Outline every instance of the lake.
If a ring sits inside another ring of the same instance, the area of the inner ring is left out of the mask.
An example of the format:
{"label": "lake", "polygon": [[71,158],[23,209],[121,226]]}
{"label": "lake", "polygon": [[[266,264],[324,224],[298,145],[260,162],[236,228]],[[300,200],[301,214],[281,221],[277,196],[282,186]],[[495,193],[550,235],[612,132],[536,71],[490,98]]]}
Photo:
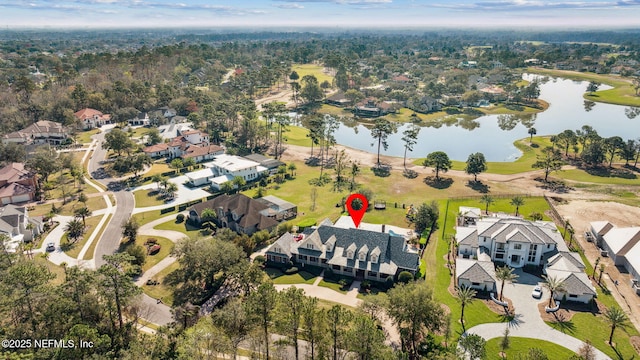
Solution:
{"label": "lake", "polygon": [[[461,121],[454,124],[447,123],[438,128],[422,126],[417,143],[407,157],[424,157],[429,153],[435,151],[445,151],[451,159],[465,161],[470,153],[482,152],[488,161],[514,161],[522,154],[513,144],[516,140],[528,137],[528,127],[536,127],[537,135],[555,135],[567,129],[578,130],[584,125],[590,125],[603,137],[618,135],[625,140],[638,138],[640,134],[640,117],[631,120],[625,113],[627,107],[600,103],[595,103],[589,111],[585,110],[583,95],[587,87],[587,82],[556,78],[540,84],[540,98],[551,104],[546,111],[534,115],[510,116],[488,115],[469,121]],[[335,135],[338,143],[351,147],[373,153],[377,153],[377,142],[372,138],[369,130],[362,124],[352,127],[342,124]],[[404,145],[401,132],[411,124],[403,124],[396,133],[388,138],[389,148],[385,151],[381,148],[381,154],[403,157]],[[530,80],[536,76],[525,74],[523,78]],[[609,88],[603,85],[601,90]]]}

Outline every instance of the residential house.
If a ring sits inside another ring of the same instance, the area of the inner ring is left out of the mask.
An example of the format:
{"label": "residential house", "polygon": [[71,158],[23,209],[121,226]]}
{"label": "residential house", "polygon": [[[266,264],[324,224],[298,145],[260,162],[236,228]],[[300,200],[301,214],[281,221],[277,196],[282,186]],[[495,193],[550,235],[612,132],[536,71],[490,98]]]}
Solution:
{"label": "residential house", "polygon": [[152,158],[162,157],[170,155],[169,154],[169,145],[166,143],[161,143],[153,145],[143,148],[143,152]]}
{"label": "residential house", "polygon": [[128,119],[128,124],[131,126],[149,126],[150,124],[150,119],[148,113],[144,112],[140,112],[137,116],[132,119]]}
{"label": "residential house", "polygon": [[167,107],[160,107],[158,110],[161,112],[162,116],[168,119],[172,118],[177,115],[177,111],[175,109]]}
{"label": "residential house", "polygon": [[458,218],[458,223],[463,225],[456,228],[456,239],[458,246],[458,256],[456,260],[456,276],[458,286],[467,286],[480,290],[492,291],[495,287],[495,263],[501,263],[513,268],[520,268],[526,266],[543,266],[543,271],[548,275],[564,281],[565,289],[555,294],[555,298],[587,303],[596,295],[595,289],[584,271],[585,267],[579,255],[569,251],[560,233],[552,222],[530,221],[508,216],[476,217],[477,213],[481,216],[480,209],[461,207]]}
{"label": "residential house", "polygon": [[37,180],[35,174],[26,169],[24,163],[11,163],[0,169],[0,203],[4,205],[7,204],[20,203],[35,200],[37,184]]}
{"label": "residential house", "polygon": [[325,99],[325,103],[331,105],[341,107],[345,107],[351,104],[351,101],[347,98],[345,96],[344,92],[340,91],[339,91],[332,95],[332,96],[328,97]]}
{"label": "residential house", "polygon": [[192,145],[187,147],[184,151],[181,156],[182,159],[186,159],[191,158],[197,163],[205,161],[213,160],[216,156],[224,154],[224,148],[217,145]]}
{"label": "residential house", "polygon": [[261,174],[265,173],[269,170],[256,162],[234,155],[223,154],[215,157],[214,161],[204,165],[211,168],[216,177],[211,178],[212,189],[220,190],[223,183],[231,181],[236,177],[242,177],[247,182],[258,180]]}
{"label": "residential house", "polygon": [[562,289],[554,293],[555,300],[572,301],[587,303],[593,299],[597,294],[594,286],[585,271],[585,266],[579,254],[574,252],[560,252],[547,260],[543,272],[549,277],[555,278],[563,283]]}
{"label": "residential house", "polygon": [[271,158],[265,156],[260,154],[252,154],[244,156],[244,158],[258,163],[264,167],[268,169],[269,175],[275,175],[277,172],[280,166],[286,165],[284,162]]}
{"label": "residential house", "polygon": [[36,235],[40,234],[43,230],[43,226],[41,217],[30,218],[26,207],[9,204],[0,208],[0,234],[4,234],[8,239],[4,245],[6,250],[14,253],[21,243],[32,241]]}
{"label": "residential house", "polygon": [[603,248],[604,235],[615,226],[611,223],[607,221],[596,221],[590,223],[590,231],[593,236],[596,240],[596,244],[600,247]]}
{"label": "residential house", "polygon": [[321,267],[340,275],[375,281],[384,281],[388,278],[396,278],[400,272],[405,271],[416,274],[419,268],[420,258],[418,251],[412,248],[404,237],[391,233],[370,231],[361,229],[336,227],[330,221],[326,220],[317,227],[305,229],[303,233],[296,235],[286,233],[266,250],[267,264],[286,264],[292,261],[302,267],[311,265]]}
{"label": "residential house", "polygon": [[640,227],[617,227],[609,222],[605,221],[590,222],[591,231],[593,235],[597,240],[599,245],[602,249],[602,255],[610,257],[615,265],[624,268],[629,274],[632,286],[640,295]]}
{"label": "residential house", "polygon": [[268,216],[269,207],[266,205],[243,194],[236,194],[232,195],[221,195],[211,200],[197,204],[191,207],[189,211],[189,221],[195,224],[201,224],[202,220],[202,212],[206,209],[213,209],[216,214],[214,221],[218,227],[228,228],[240,234],[252,235],[255,232],[264,230],[271,231],[278,225],[278,221]]}
{"label": "residential house", "polygon": [[291,203],[272,195],[268,195],[256,200],[268,206],[269,208],[268,212],[268,216],[274,218],[279,221],[288,220],[297,217],[297,207],[295,204]]}
{"label": "residential house", "polygon": [[408,107],[414,111],[422,113],[428,113],[442,110],[442,105],[439,100],[428,96],[423,96],[421,97],[417,97],[413,98],[408,101]]}
{"label": "residential house", "polygon": [[169,141],[181,135],[181,133],[190,130],[194,130],[193,124],[189,122],[182,122],[176,121],[176,117],[174,117],[169,124],[159,126],[158,129],[159,132],[164,141]]}
{"label": "residential house", "polygon": [[81,127],[83,130],[87,130],[100,127],[106,124],[111,123],[111,116],[108,114],[104,114],[98,110],[93,109],[89,108],[84,108],[74,113],[74,115],[80,124],[81,122]]}
{"label": "residential house", "polygon": [[387,114],[395,112],[395,111],[391,103],[382,101],[383,102],[378,102],[373,98],[369,98],[360,102],[354,107],[353,111],[356,116],[365,117],[376,117],[383,116]]}
{"label": "residential house", "polygon": [[42,120],[30,125],[24,129],[18,131],[3,135],[2,140],[3,144],[14,143],[24,145],[29,145],[34,144],[38,145],[43,144],[59,145],[66,141],[69,137],[70,130],[60,123],[46,120]]}

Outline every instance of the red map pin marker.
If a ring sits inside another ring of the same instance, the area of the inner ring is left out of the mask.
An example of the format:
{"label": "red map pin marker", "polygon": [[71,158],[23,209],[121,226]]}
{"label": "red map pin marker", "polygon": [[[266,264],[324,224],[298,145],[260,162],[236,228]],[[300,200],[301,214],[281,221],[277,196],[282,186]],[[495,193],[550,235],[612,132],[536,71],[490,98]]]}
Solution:
{"label": "red map pin marker", "polygon": [[[365,196],[361,194],[357,193],[355,194],[351,194],[347,199],[345,204],[349,214],[355,224],[356,228],[358,228],[365,213],[368,207],[368,202]],[[362,203],[362,207],[358,210],[353,208],[352,203],[355,199],[359,199]]]}

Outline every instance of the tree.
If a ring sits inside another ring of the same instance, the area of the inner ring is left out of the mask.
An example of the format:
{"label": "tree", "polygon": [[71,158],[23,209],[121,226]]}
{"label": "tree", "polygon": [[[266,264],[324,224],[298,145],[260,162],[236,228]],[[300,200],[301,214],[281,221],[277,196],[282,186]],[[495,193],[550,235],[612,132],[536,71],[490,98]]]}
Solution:
{"label": "tree", "polygon": [[515,216],[517,217],[519,214],[519,207],[523,205],[524,205],[525,201],[524,200],[521,196],[516,196],[512,198],[510,204],[516,207]]}
{"label": "tree", "polygon": [[543,286],[550,291],[550,296],[548,306],[552,307],[555,300],[554,297],[555,293],[560,292],[564,290],[564,280],[558,278],[554,276],[543,276],[544,280]]}
{"label": "tree", "polygon": [[112,326],[114,328],[113,318],[117,319],[119,324],[118,329],[123,331],[124,325],[124,308],[126,308],[130,300],[141,293],[141,289],[132,282],[127,271],[133,258],[129,255],[125,253],[119,253],[112,255],[105,255],[103,259],[107,262],[98,269],[99,279],[100,295],[108,304]]}
{"label": "tree", "polygon": [[172,168],[176,169],[180,169],[184,167],[184,163],[183,163],[182,159],[178,158],[176,158],[172,160],[170,164]]}
{"label": "tree", "polygon": [[296,71],[292,71],[290,75],[289,74],[289,78],[290,80],[295,82],[296,81],[300,78],[298,73]]}
{"label": "tree", "polygon": [[237,358],[237,353],[241,342],[245,340],[253,329],[255,324],[247,308],[240,299],[236,298],[228,302],[221,308],[215,310],[212,315],[213,324],[223,330],[224,337],[227,338],[231,346],[232,356],[233,360]]}
{"label": "tree", "polygon": [[474,175],[474,182],[477,182],[477,175],[482,172],[486,171],[487,167],[485,158],[483,154],[479,152],[470,154],[467,160],[465,170],[466,174]]}
{"label": "tree", "polygon": [[478,359],[486,359],[486,348],[485,350],[486,341],[480,336],[476,334],[469,334],[469,335],[462,337],[459,343],[460,345],[465,351],[469,355],[469,359],[473,360]]}
{"label": "tree", "polygon": [[27,161],[26,166],[29,169],[37,173],[42,179],[44,183],[48,182],[49,176],[60,169],[61,165],[56,152],[50,146],[43,146],[36,150],[35,154],[31,155]]}
{"label": "tree", "polygon": [[433,167],[436,173],[436,180],[439,180],[439,172],[441,171],[445,173],[452,167],[452,163],[448,156],[445,152],[439,151],[429,153],[425,159],[422,164],[425,167]]}
{"label": "tree", "polygon": [[596,360],[596,353],[594,348],[589,340],[586,340],[584,344],[578,349],[578,355],[580,359],[581,360]]}
{"label": "tree", "polygon": [[464,316],[464,310],[466,306],[471,304],[475,299],[477,292],[473,289],[469,287],[465,286],[461,286],[456,289],[456,297],[461,306],[461,314],[460,321],[463,328],[463,332],[465,331]]}
{"label": "tree", "polygon": [[234,189],[233,183],[231,181],[227,181],[223,183],[222,183],[220,187],[220,191],[226,194],[230,194]]}
{"label": "tree", "polygon": [[390,350],[385,345],[386,336],[378,326],[375,320],[365,314],[360,313],[355,315],[350,328],[346,335],[348,344],[348,349],[358,355],[358,359],[365,360],[382,359],[389,358]]}
{"label": "tree", "polygon": [[578,138],[575,132],[571,130],[567,129],[569,130],[565,130],[556,136],[557,143],[563,147],[565,151],[564,157],[565,156],[567,156],[570,146],[577,144],[578,140]]}
{"label": "tree", "polygon": [[275,319],[278,330],[290,339],[294,347],[295,353],[295,359],[299,360],[299,346],[298,341],[301,329],[303,306],[306,298],[303,290],[292,286],[278,294],[278,310],[279,316]]}
{"label": "tree", "polygon": [[81,221],[76,219],[72,219],[74,220],[69,221],[65,227],[65,231],[67,232],[67,238],[72,239],[72,243],[75,243],[79,238],[83,236],[85,231],[85,227]]}
{"label": "tree", "polygon": [[323,92],[319,85],[317,78],[313,75],[305,75],[302,79],[303,86],[300,92],[300,96],[304,99],[309,103],[320,101],[324,96]]}
{"label": "tree", "polygon": [[528,130],[528,134],[530,135],[530,142],[532,142],[532,137],[537,134],[537,132],[536,128],[532,127],[531,126]]}
{"label": "tree", "polygon": [[127,238],[128,242],[133,243],[135,242],[140,225],[138,223],[135,218],[131,217],[126,221],[122,224],[122,235]]}
{"label": "tree", "polygon": [[178,190],[178,185],[172,182],[168,182],[168,183],[165,188],[165,191],[167,195],[169,198],[174,198],[175,196],[175,194]]}
{"label": "tree", "polygon": [[[504,353],[510,346],[510,336],[509,338],[510,331],[508,327],[506,327],[500,342],[500,348],[502,353],[504,354]],[[503,355],[503,357],[506,357],[506,355]]]}
{"label": "tree", "polygon": [[413,147],[417,142],[417,140],[421,127],[420,127],[412,123],[407,129],[403,131],[403,135],[402,140],[405,144],[404,148],[405,148],[403,161],[403,165],[406,170],[406,159],[407,151],[413,151]]}
{"label": "tree", "polygon": [[350,184],[350,191],[352,192],[355,190],[356,186],[355,178],[360,172],[360,167],[358,162],[354,161],[352,161],[350,170],[349,174],[351,179]]}
{"label": "tree", "polygon": [[446,317],[439,303],[434,299],[432,289],[420,281],[416,281],[405,284],[398,284],[387,292],[388,298],[387,313],[399,330],[401,335],[401,339],[409,354],[409,358],[418,358],[418,351],[420,339],[423,339],[426,334],[431,331],[438,331],[442,329],[444,325]]}
{"label": "tree", "polygon": [[605,142],[598,138],[590,141],[583,149],[581,156],[582,161],[588,165],[595,166],[599,166],[605,159],[605,149],[603,143]]}
{"label": "tree", "polygon": [[587,89],[587,93],[588,91],[589,95],[593,95],[594,93],[594,92],[598,91],[599,87],[600,87],[600,83],[594,82],[596,81],[592,81],[588,84]]}
{"label": "tree", "polygon": [[162,142],[163,140],[157,128],[151,128],[145,133],[146,137],[146,145],[150,146],[158,144]]}
{"label": "tree", "polygon": [[616,306],[612,306],[612,307],[605,310],[605,317],[611,326],[611,330],[609,338],[609,345],[613,345],[612,341],[614,333],[616,328],[621,327],[619,328],[624,328],[628,326],[628,318],[622,309]]}
{"label": "tree", "polygon": [[489,206],[495,202],[494,198],[491,195],[485,194],[481,196],[480,202],[484,204],[485,204],[485,214],[489,215],[488,214]]}
{"label": "tree", "polygon": [[232,183],[235,189],[237,189],[238,193],[240,191],[242,187],[246,185],[246,180],[241,176],[236,176],[232,179]]}
{"label": "tree", "polygon": [[614,158],[624,146],[624,142],[621,137],[617,136],[613,136],[608,138],[604,142],[604,149],[606,153],[609,157],[609,166],[611,169],[612,163]]}
{"label": "tree", "polygon": [[629,139],[622,147],[620,150],[620,154],[622,158],[626,161],[624,166],[629,166],[629,161],[633,160],[636,158],[638,150],[638,144],[635,140]]}
{"label": "tree", "polygon": [[411,216],[409,220],[413,223],[416,234],[422,234],[426,229],[434,227],[439,217],[439,209],[437,203],[433,201],[431,204],[423,203],[417,207],[415,214]]}
{"label": "tree", "polygon": [[295,172],[297,169],[297,167],[295,163],[292,162],[287,166],[287,170],[289,170],[292,178],[295,176]]}
{"label": "tree", "polygon": [[377,166],[380,166],[380,151],[381,145],[385,151],[388,149],[388,144],[387,140],[388,136],[392,134],[397,132],[397,125],[385,119],[377,118],[371,131],[372,137],[377,140],[378,144],[377,149]]}
{"label": "tree", "polygon": [[340,349],[344,349],[346,333],[353,315],[349,310],[340,305],[334,305],[327,313],[327,318],[329,329],[329,335],[332,345],[332,359],[336,360],[340,359],[339,355]]}
{"label": "tree", "polygon": [[326,313],[322,310],[318,310],[318,299],[314,297],[311,298],[307,297],[304,301],[302,311],[303,329],[304,327],[305,338],[308,343],[308,350],[310,353],[310,358],[315,360],[316,354],[316,350],[319,345],[326,336]]}
{"label": "tree", "polygon": [[82,219],[83,226],[87,227],[86,226],[85,218],[89,216],[91,216],[92,212],[85,206],[80,208],[79,208],[74,211],[74,216],[77,217],[81,217]]}
{"label": "tree", "polygon": [[561,154],[557,149],[547,146],[537,157],[537,161],[532,164],[532,168],[543,169],[545,174],[544,181],[547,182],[549,174],[554,171],[559,171],[562,167],[563,163]]}
{"label": "tree", "polygon": [[519,276],[513,273],[514,269],[507,266],[496,267],[496,279],[501,281],[501,285],[499,297],[499,300],[502,301],[504,288],[505,283],[511,283],[516,282],[516,280]]}
{"label": "tree", "polygon": [[632,78],[632,87],[634,88],[635,92],[635,96],[639,96],[640,88],[640,75],[637,75]]}
{"label": "tree", "polygon": [[247,302],[252,314],[257,318],[262,331],[263,340],[265,344],[266,359],[269,360],[270,357],[269,352],[270,337],[269,332],[269,326],[271,325],[273,318],[274,310],[276,306],[277,292],[272,283],[262,283],[255,291],[249,294]]}
{"label": "tree", "polygon": [[105,135],[104,145],[106,149],[116,151],[119,157],[122,151],[127,151],[133,147],[133,143],[130,139],[127,133],[122,131],[119,129],[114,129],[110,131]]}

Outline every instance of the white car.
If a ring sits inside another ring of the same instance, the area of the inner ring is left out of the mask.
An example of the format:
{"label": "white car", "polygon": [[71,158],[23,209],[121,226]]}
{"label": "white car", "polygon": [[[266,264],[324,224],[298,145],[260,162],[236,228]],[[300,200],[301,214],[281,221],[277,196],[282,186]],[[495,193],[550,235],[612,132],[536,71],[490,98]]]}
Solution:
{"label": "white car", "polygon": [[49,242],[46,247],[46,251],[48,252],[52,252],[55,251],[55,244],[53,242]]}
{"label": "white car", "polygon": [[532,297],[537,298],[535,299],[540,299],[542,296],[542,290],[541,286],[535,286],[532,292]]}

